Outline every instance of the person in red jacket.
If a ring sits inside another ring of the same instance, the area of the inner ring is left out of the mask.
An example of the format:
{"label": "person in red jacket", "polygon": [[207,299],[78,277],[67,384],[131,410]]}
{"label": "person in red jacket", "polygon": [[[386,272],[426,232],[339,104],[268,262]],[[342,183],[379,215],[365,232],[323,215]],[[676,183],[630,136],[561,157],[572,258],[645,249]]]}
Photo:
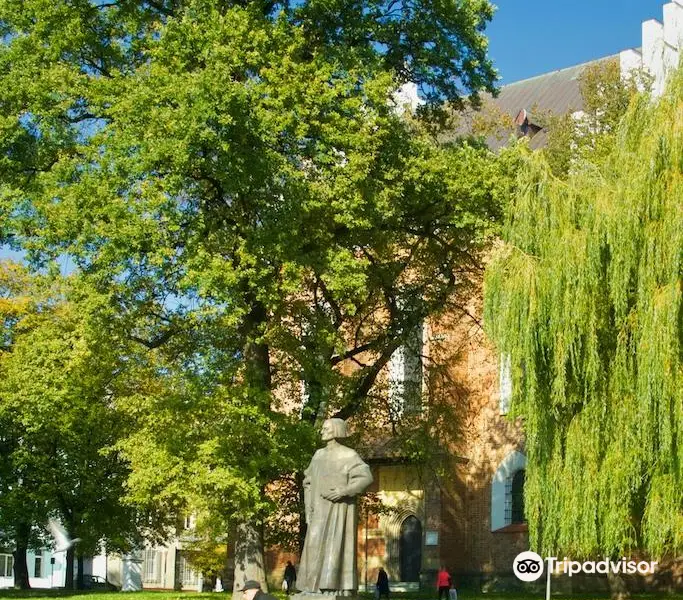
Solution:
{"label": "person in red jacket", "polygon": [[443,596],[444,600],[448,600],[449,596],[449,592],[451,584],[451,577],[449,573],[444,565],[442,565],[438,573],[437,578],[437,587],[440,600]]}

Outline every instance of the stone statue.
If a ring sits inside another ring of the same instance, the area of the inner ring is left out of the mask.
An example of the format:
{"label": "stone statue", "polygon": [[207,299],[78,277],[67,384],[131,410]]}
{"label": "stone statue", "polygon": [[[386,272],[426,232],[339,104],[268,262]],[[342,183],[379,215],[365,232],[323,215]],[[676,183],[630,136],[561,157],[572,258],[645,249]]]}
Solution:
{"label": "stone statue", "polygon": [[336,440],[347,437],[345,420],[339,419],[329,419],[324,422],[321,433],[326,446],[317,450],[305,472],[304,487],[306,521],[308,525],[296,586],[306,596],[314,595],[353,596],[357,590],[356,544],[357,536],[357,521],[356,496],[362,494],[372,482],[373,478],[369,467],[354,450],[341,444]]}

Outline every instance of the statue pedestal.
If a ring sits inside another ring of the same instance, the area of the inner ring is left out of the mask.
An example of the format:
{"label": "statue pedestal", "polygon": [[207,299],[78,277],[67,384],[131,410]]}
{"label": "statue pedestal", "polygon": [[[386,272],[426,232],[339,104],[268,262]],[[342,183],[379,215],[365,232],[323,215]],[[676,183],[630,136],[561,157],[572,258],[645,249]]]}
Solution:
{"label": "statue pedestal", "polygon": [[353,593],[347,592],[347,595],[343,595],[340,592],[336,593],[308,592],[299,592],[291,596],[290,595],[291,600],[352,600],[357,598],[357,593]]}

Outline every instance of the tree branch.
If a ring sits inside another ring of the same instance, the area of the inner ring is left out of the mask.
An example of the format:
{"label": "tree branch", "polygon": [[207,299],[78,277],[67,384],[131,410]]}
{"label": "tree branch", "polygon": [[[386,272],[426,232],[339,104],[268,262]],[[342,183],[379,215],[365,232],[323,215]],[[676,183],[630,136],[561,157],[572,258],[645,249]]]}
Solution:
{"label": "tree branch", "polygon": [[316,275],[316,281],[317,285],[319,285],[324,297],[325,301],[329,304],[332,309],[334,316],[333,323],[335,330],[339,329],[343,323],[343,315],[339,306],[337,302],[332,298],[330,293],[323,280]]}
{"label": "tree branch", "polygon": [[179,330],[172,328],[166,331],[155,338],[151,340],[146,340],[132,334],[129,335],[129,339],[136,342],[141,344],[149,349],[154,349],[158,348],[167,342],[170,338],[174,336]]}
{"label": "tree branch", "polygon": [[361,407],[362,400],[367,396],[381,370],[387,363],[395,351],[401,344],[402,339],[396,336],[385,348],[373,365],[367,369],[366,373],[359,378],[356,388],[350,398],[349,402],[334,415],[335,418],[347,419],[354,415]]}

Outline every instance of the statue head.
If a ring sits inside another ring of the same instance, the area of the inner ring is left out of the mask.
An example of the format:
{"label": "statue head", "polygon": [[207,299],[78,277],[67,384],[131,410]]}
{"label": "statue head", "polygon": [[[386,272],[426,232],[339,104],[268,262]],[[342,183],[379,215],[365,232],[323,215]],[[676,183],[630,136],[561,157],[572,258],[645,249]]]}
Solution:
{"label": "statue head", "polygon": [[346,423],[343,419],[335,418],[324,420],[321,431],[322,440],[326,442],[334,439],[338,439],[348,437]]}

